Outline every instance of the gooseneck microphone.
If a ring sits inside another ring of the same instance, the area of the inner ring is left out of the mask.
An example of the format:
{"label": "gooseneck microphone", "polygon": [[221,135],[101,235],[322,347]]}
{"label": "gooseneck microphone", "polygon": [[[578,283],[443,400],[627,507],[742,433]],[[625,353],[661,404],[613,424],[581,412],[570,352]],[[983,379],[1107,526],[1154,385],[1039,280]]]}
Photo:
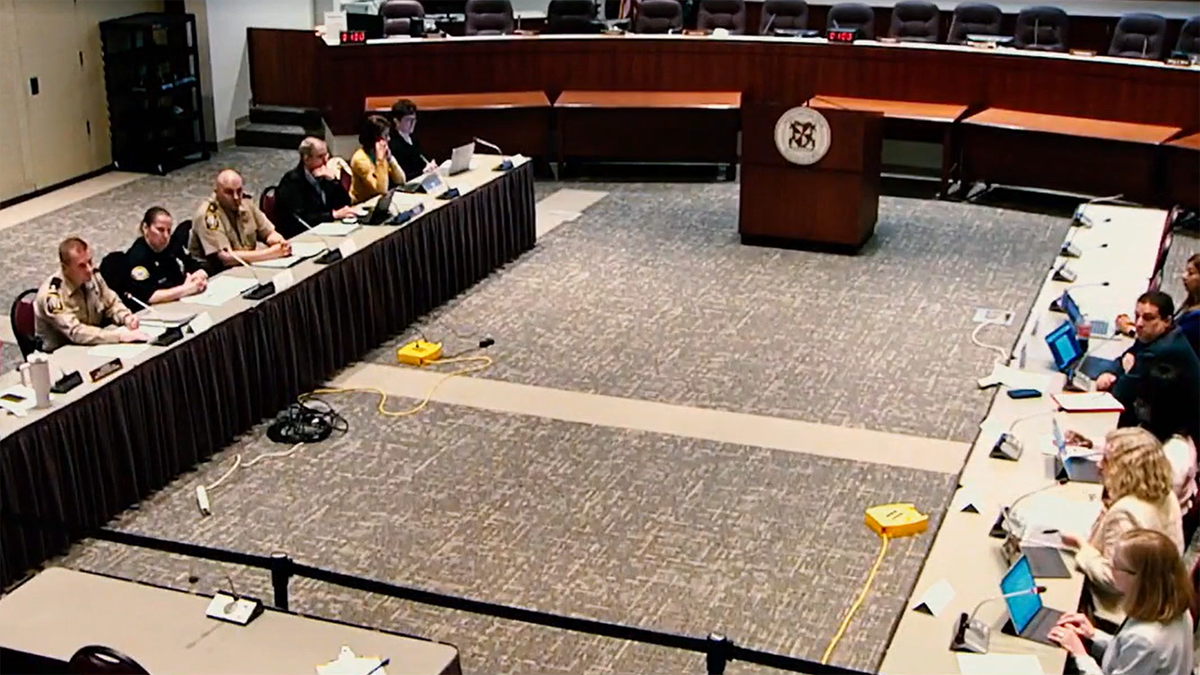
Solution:
{"label": "gooseneck microphone", "polygon": [[1001,509],[989,532],[989,536],[993,538],[1005,538],[1010,531],[1018,527],[1016,513],[1016,507],[1026,499],[1050,489],[1063,485],[1069,481],[1065,478],[1061,478],[1052,483],[1040,487],[1019,496],[1009,505]]}
{"label": "gooseneck microphone", "polygon": [[1016,426],[1029,420],[1059,412],[1058,406],[1050,409],[1017,418],[1011,422],[1006,432],[1000,434],[995,443],[989,457],[1014,461],[1019,459],[1023,451],[1023,444],[1014,432]]}
{"label": "gooseneck microphone", "polygon": [[262,278],[255,268],[231,250],[226,251],[239,263],[250,270],[258,283],[256,286],[242,293],[242,297],[251,300],[261,300],[274,294],[276,290],[273,281],[269,281],[263,282]]}
{"label": "gooseneck microphone", "polygon": [[326,249],[325,253],[314,259],[314,262],[321,264],[329,264],[340,261],[343,257],[340,248],[332,246],[324,237],[316,233],[314,227],[310,225],[297,215],[295,218],[303,227],[320,240]]}
{"label": "gooseneck microphone", "polygon": [[514,165],[511,158],[505,157],[503,152],[499,146],[477,137],[473,137],[474,141],[496,151],[500,155],[503,157],[502,163],[496,167],[495,171],[504,171],[511,170]]}
{"label": "gooseneck microphone", "polygon": [[991,628],[984,623],[977,620],[975,616],[983,606],[994,601],[1029,595],[1038,595],[1047,592],[1046,586],[1035,586],[1030,588],[1005,594],[987,598],[977,604],[969,615],[965,612],[960,614],[955,623],[950,647],[951,651],[982,653],[986,653],[989,645]]}

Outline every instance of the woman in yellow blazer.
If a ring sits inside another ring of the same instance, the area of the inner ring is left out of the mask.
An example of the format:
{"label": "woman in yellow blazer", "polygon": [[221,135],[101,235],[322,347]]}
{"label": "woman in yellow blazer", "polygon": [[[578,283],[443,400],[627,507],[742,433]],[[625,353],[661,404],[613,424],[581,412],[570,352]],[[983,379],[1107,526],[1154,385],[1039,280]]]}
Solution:
{"label": "woman in yellow blazer", "polygon": [[379,116],[370,116],[365,121],[359,136],[360,146],[351,157],[350,165],[352,178],[350,192],[352,204],[356,205],[377,196],[387,193],[390,188],[405,182],[405,176],[396,159],[391,156],[389,148],[390,126],[386,120]]}

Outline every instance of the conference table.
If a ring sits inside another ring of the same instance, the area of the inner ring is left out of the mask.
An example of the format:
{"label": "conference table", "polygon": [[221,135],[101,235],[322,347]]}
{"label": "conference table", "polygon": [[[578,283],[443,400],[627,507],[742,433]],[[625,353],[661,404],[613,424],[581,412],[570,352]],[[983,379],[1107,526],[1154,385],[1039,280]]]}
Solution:
{"label": "conference table", "polygon": [[[1153,284],[1168,216],[1166,211],[1091,203],[1082,209],[1095,224],[1091,229],[1073,228],[1067,238],[1084,252],[1080,259],[1057,258],[1054,268],[1065,262],[1079,275],[1074,283],[1057,282],[1049,269],[1013,351],[1013,368],[1030,381],[1013,387],[1038,386],[1045,392],[1042,398],[1014,400],[999,391],[982,424],[959,479],[960,486],[939,529],[884,658],[879,672],[889,675],[961,672],[954,652],[950,650],[951,636],[959,613],[971,613],[983,602],[976,617],[993,627],[989,653],[1035,656],[1043,673],[1062,673],[1066,657],[1065,650],[1004,634],[1000,629],[1007,617],[1004,602],[995,598],[1008,563],[1001,551],[1003,540],[989,537],[989,531],[1001,508],[1034,491],[1045,489],[1022,500],[1015,512],[1026,520],[1087,536],[1091,513],[1099,512],[1101,487],[1097,484],[1070,482],[1056,487],[1051,428],[1054,421],[1064,430],[1073,429],[1101,444],[1104,434],[1117,426],[1117,412],[1069,413],[1059,411],[1049,394],[1061,391],[1066,378],[1055,370],[1044,336],[1065,320],[1065,315],[1049,311],[1049,304],[1069,288],[1084,313],[1092,318],[1113,320],[1118,313],[1132,314],[1134,300]],[[1073,612],[1078,606],[1084,581],[1068,553],[1064,559],[1071,571],[1070,579],[1038,578],[1048,589],[1041,597],[1046,607]],[[1016,462],[989,456],[999,434],[1008,431],[1023,441],[1024,451]],[[1091,339],[1090,353],[1109,358],[1118,357],[1132,341],[1123,337],[1110,340]],[[947,584],[954,594],[935,614],[913,608],[935,598]],[[986,345],[988,334],[984,329],[979,337]]]}
{"label": "conference table", "polygon": [[[220,450],[256,424],[272,416],[427,313],[533,247],[536,238],[533,167],[524,159],[508,172],[497,171],[501,157],[476,154],[470,171],[445,179],[462,194],[450,201],[423,194],[396,194],[393,207],[408,210],[421,204],[425,211],[400,226],[363,226],[343,237],[301,235],[292,242],[345,248],[345,259],[326,266],[309,257],[287,270],[235,268],[211,279],[210,286],[227,283],[221,279],[265,280],[286,272],[275,294],[257,302],[238,296],[216,306],[196,305],[197,297],[154,307],[158,316],[199,314],[193,326],[209,324],[170,346],[64,346],[50,356],[53,369],[80,372],[85,382],[65,394],[51,396],[51,407],[18,417],[0,413],[0,587],[5,587],[29,570],[63,551],[72,538],[17,522],[32,519],[83,527],[98,527]],[[98,382],[90,382],[89,373],[119,353],[123,368]],[[0,376],[0,390],[20,382],[17,372]]]}
{"label": "conference table", "polygon": [[[86,645],[99,645],[118,650],[154,674],[227,675],[242,673],[249,675],[314,673],[319,666],[336,660],[342,647],[347,647],[360,659],[390,659],[382,671],[410,675],[460,675],[461,666],[457,649],[450,645],[267,608],[245,627],[205,616],[211,597],[59,567],[47,568],[0,599],[0,642],[8,672],[62,672],[76,650]],[[366,672],[367,667],[344,672]]]}

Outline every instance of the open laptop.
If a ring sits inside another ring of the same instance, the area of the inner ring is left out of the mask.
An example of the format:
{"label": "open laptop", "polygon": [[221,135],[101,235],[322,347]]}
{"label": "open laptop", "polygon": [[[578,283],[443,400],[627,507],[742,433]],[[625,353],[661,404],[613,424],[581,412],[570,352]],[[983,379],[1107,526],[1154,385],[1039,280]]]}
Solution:
{"label": "open laptop", "polygon": [[1087,320],[1074,299],[1070,294],[1068,290],[1064,290],[1059,303],[1071,322],[1077,327],[1086,323],[1090,326],[1091,336],[1103,339],[1110,339],[1116,335],[1115,321],[1099,320]]}
{"label": "open laptop", "polygon": [[393,188],[378,199],[374,207],[363,222],[368,225],[378,225],[386,223],[393,215],[391,206],[395,194],[399,188]]}
{"label": "open laptop", "polygon": [[1111,370],[1116,362],[1112,360],[1086,355],[1080,345],[1074,324],[1069,318],[1044,337],[1054,359],[1056,369],[1066,374],[1072,383],[1078,385],[1078,376],[1082,375],[1088,380],[1086,388],[1090,390],[1093,381],[1102,374]]}
{"label": "open laptop", "polygon": [[475,149],[475,143],[473,142],[454,148],[451,156],[449,168],[447,173],[452,176],[470,170],[470,165]]}
{"label": "open laptop", "polygon": [[[1045,644],[1052,644],[1047,636],[1050,632],[1064,612],[1044,607],[1039,593],[1027,593],[1018,596],[1005,598],[1014,634],[1022,638]],[[1037,585],[1027,558],[1023,555],[1012,566],[1000,582],[1001,594],[1009,594],[1032,589]]]}

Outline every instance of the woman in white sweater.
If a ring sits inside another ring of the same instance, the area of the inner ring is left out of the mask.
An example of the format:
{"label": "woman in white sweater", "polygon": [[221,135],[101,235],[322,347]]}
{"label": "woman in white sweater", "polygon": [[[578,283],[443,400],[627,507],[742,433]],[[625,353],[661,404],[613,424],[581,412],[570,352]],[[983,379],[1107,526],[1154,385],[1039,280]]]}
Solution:
{"label": "woman in white sweater", "polygon": [[1085,675],[1188,675],[1194,668],[1190,606],[1193,592],[1188,574],[1175,543],[1159,532],[1143,529],[1126,531],[1119,539],[1112,560],[1113,581],[1122,593],[1124,610],[1128,617],[1114,636],[1098,629],[1082,614],[1065,614],[1049,634],[1050,640],[1060,645],[1071,654],[1079,671]]}
{"label": "woman in white sweater", "polygon": [[1120,624],[1125,617],[1122,601],[1122,590],[1115,584],[1112,561],[1117,542],[1124,533],[1140,528],[1156,531],[1167,537],[1181,554],[1184,548],[1181,509],[1172,489],[1172,468],[1158,440],[1149,432],[1140,428],[1121,428],[1106,435],[1106,446],[1100,464],[1104,489],[1104,507],[1085,542],[1081,536],[1063,533],[1062,541],[1069,548],[1076,549],[1076,565],[1088,579],[1094,617],[1115,625]]}

